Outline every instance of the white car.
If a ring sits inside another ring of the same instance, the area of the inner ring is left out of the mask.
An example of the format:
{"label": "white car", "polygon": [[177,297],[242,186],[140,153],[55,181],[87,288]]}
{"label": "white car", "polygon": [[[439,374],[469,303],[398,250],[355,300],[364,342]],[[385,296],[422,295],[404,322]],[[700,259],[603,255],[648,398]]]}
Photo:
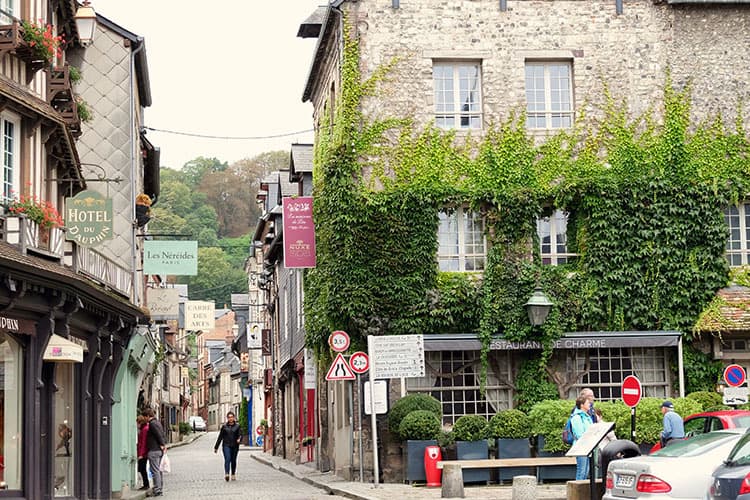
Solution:
{"label": "white car", "polygon": [[704,499],[710,483],[712,471],[726,459],[735,444],[747,429],[727,429],[697,435],[687,440],[673,442],[668,446],[649,455],[622,459],[610,462],[607,472],[604,500],[637,499],[652,499],[657,498],[686,500],[691,499],[699,500]]}
{"label": "white car", "polygon": [[207,429],[206,423],[204,419],[200,416],[190,416],[188,422],[193,431],[206,431]]}

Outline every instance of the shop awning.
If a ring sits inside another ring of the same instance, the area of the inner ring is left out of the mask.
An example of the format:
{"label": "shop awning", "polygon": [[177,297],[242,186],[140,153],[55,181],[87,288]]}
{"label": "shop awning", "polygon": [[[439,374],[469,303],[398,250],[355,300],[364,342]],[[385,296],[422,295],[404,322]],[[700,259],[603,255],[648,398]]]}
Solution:
{"label": "shop awning", "polygon": [[83,347],[59,335],[53,334],[50,339],[44,353],[44,361],[75,363],[82,363],[84,350]]}
{"label": "shop awning", "polygon": [[[668,347],[677,346],[682,333],[678,331],[602,331],[598,332],[572,332],[566,333],[559,339],[554,342],[553,349],[579,349],[645,347]],[[424,347],[426,351],[481,350],[481,342],[476,334],[424,334]],[[539,350],[543,347],[539,341],[510,341],[500,337],[495,337],[490,344],[490,350]]]}

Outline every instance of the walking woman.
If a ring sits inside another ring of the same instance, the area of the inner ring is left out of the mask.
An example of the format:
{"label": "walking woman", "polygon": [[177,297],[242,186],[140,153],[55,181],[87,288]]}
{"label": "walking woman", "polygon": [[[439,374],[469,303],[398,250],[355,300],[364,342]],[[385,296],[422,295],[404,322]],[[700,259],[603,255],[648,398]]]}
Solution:
{"label": "walking woman", "polygon": [[237,457],[242,436],[240,426],[236,421],[234,412],[227,412],[227,421],[221,428],[213,451],[217,454],[220,443],[222,446],[224,461],[225,481],[229,481],[231,472],[231,480],[236,480],[236,473]]}
{"label": "walking woman", "polygon": [[142,479],[142,487],[138,490],[149,490],[149,481],[147,469],[148,465],[148,458],[147,456],[148,450],[146,441],[149,429],[148,420],[143,415],[138,415],[137,418],[138,434],[137,443],[138,465],[138,470]]}
{"label": "walking woman", "polygon": [[[571,427],[574,437],[574,444],[577,442],[593,422],[592,418],[589,412],[593,401],[584,396],[579,396],[576,401],[576,407],[571,418]],[[576,480],[584,480],[588,478],[589,470],[589,460],[588,456],[580,456],[576,458]]]}

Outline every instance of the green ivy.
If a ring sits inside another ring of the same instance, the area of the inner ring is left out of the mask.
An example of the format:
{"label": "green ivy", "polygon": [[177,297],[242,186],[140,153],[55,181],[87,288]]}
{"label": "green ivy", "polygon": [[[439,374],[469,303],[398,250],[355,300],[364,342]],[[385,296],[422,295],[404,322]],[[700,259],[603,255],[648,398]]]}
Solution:
{"label": "green ivy", "polygon": [[[697,319],[728,280],[728,267],[723,255],[727,233],[722,208],[743,198],[750,179],[748,136],[738,123],[731,129],[719,119],[704,123],[690,123],[690,87],[675,90],[667,73],[662,109],[633,118],[606,87],[603,91],[605,105],[596,114],[537,146],[525,129],[522,113],[490,128],[482,139],[463,139],[430,125],[418,129],[409,117],[375,119],[362,113],[364,100],[376,98],[392,66],[407,62],[393,60],[365,78],[360,74],[358,41],[349,35],[344,40],[341,92],[321,115],[314,155],[314,204],[318,265],[305,275],[307,343],[324,359],[330,356],[326,340],[331,331],[341,329],[350,333],[354,347],[364,347],[368,335],[476,332],[482,342],[482,385],[485,380],[490,340],[500,334],[511,340],[540,340],[544,347],[538,362],[541,371],[551,354],[552,343],[567,331],[676,329],[692,338]],[[436,264],[438,212],[464,205],[483,214],[489,248],[482,276],[440,273]],[[536,217],[550,214],[555,207],[570,213],[567,241],[580,257],[562,266],[548,266],[541,263],[536,232]],[[543,327],[531,328],[523,306],[538,283],[555,303]],[[705,388],[714,372],[685,364],[692,390]],[[526,387],[528,391],[546,393],[548,387]]]}

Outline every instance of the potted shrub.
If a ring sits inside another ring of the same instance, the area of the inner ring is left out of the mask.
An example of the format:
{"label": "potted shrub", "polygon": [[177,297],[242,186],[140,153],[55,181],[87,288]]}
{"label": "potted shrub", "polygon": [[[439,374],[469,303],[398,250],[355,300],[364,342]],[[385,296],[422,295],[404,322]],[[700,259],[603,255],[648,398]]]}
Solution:
{"label": "potted shrub", "polygon": [[[496,441],[496,458],[531,458],[531,449],[529,440],[532,435],[531,430],[531,422],[525,413],[517,409],[507,409],[499,412],[490,419],[487,428],[487,437]],[[498,482],[511,479],[517,475],[529,474],[529,468],[513,467],[515,468],[498,468]]]}
{"label": "potted shrub", "polygon": [[406,444],[406,481],[426,481],[424,465],[424,454],[426,446],[437,445],[437,440],[442,431],[440,419],[432,411],[424,410],[416,410],[407,414],[401,421],[398,431],[398,435]]}
{"label": "potted shrub", "polygon": [[[562,456],[569,449],[568,445],[564,444],[561,438],[562,431],[571,412],[575,406],[575,402],[570,400],[547,400],[534,405],[528,415],[531,422],[532,435],[536,437],[536,456]],[[542,483],[545,479],[568,480],[575,480],[575,465],[563,465],[561,466],[546,466],[537,468],[537,478]]]}
{"label": "potted shrub", "polygon": [[[478,415],[465,415],[458,418],[453,427],[453,436],[455,440],[457,457],[460,460],[465,459],[487,459],[489,454],[489,449],[486,437],[488,423],[485,417]],[[489,469],[469,469],[462,471],[463,477],[465,483],[476,482],[489,482]]]}
{"label": "potted shrub", "polygon": [[401,452],[405,455],[404,460],[406,464],[406,481],[426,481],[423,464],[424,449],[428,446],[435,444],[434,439],[424,440],[407,437],[403,437],[399,431],[402,420],[410,413],[417,410],[429,411],[435,415],[440,423],[442,416],[442,407],[440,401],[428,394],[414,393],[406,396],[395,402],[388,413],[388,429],[395,436],[405,442]]}

